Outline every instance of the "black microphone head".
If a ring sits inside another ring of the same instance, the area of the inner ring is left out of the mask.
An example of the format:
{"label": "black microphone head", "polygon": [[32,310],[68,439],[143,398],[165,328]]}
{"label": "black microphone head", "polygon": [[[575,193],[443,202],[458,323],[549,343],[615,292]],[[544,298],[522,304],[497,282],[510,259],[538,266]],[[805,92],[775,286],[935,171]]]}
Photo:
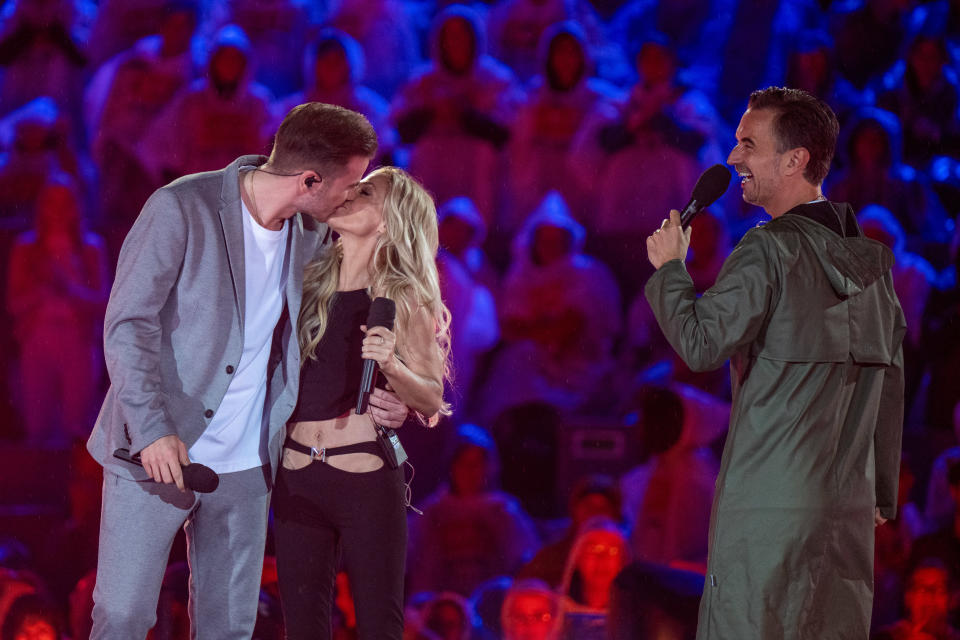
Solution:
{"label": "black microphone head", "polygon": [[715,164],[702,173],[697,182],[693,190],[692,199],[696,201],[698,208],[704,208],[709,206],[715,202],[719,197],[723,195],[729,186],[732,174],[726,166],[719,164]]}
{"label": "black microphone head", "polygon": [[368,315],[366,325],[368,329],[377,326],[382,326],[392,331],[393,329],[396,312],[396,306],[394,301],[388,298],[382,297],[377,297],[372,301]]}
{"label": "black microphone head", "polygon": [[183,467],[182,470],[184,485],[187,488],[200,493],[210,493],[216,490],[219,484],[219,476],[209,467],[196,463],[192,463]]}

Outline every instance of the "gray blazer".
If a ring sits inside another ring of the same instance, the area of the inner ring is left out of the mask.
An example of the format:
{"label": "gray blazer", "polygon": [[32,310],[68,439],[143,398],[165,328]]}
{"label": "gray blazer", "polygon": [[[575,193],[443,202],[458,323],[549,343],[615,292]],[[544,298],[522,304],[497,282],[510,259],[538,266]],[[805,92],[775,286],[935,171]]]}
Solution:
{"label": "gray blazer", "polygon": [[[111,383],[87,446],[93,457],[110,471],[138,481],[148,477],[142,469],[113,458],[112,452],[122,446],[136,453],[162,436],[177,435],[189,448],[199,438],[218,409],[242,354],[245,293],[242,215],[238,167],[265,163],[263,156],[243,156],[224,169],[185,176],[156,191],[147,201],[123,244],[105,318],[104,353]],[[268,368],[268,388],[264,412],[269,425],[265,453],[275,473],[286,423],[296,403],[299,381],[299,351],[296,334],[305,265],[321,250],[327,235],[327,226],[299,213],[291,219],[286,256],[285,308],[275,330]]]}

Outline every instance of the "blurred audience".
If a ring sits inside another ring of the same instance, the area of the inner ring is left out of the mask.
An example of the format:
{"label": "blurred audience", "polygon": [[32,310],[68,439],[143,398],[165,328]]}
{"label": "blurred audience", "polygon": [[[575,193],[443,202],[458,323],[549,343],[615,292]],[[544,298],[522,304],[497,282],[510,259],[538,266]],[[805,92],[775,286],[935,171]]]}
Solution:
{"label": "blurred audience", "polygon": [[948,617],[952,584],[951,575],[943,564],[935,560],[923,560],[909,573],[908,584],[904,597],[906,616],[894,624],[872,635],[873,640],[960,640],[960,632],[950,624]]}
{"label": "blurred audience", "polygon": [[441,12],[434,20],[430,35],[431,63],[402,86],[392,104],[391,117],[402,143],[410,146],[409,168],[441,203],[459,195],[471,198],[489,226],[493,221],[497,205],[496,199],[502,166],[500,151],[508,140],[510,120],[520,95],[512,71],[485,53],[485,33],[480,17],[466,5],[455,5]]}
{"label": "blurred audience", "polygon": [[475,377],[484,360],[484,356],[495,346],[499,337],[496,306],[492,292],[482,278],[489,268],[479,244],[485,231],[483,220],[470,199],[462,196],[444,203],[438,212],[440,249],[437,260],[442,296],[451,313],[451,354],[453,373],[452,382],[455,411],[460,415],[469,415],[469,404],[473,397]]}
{"label": "blurred audience", "polygon": [[273,124],[271,109],[272,97],[267,89],[252,80],[256,55],[246,34],[237,25],[228,25],[218,31],[207,54],[206,76],[181,90],[151,124],[138,148],[141,160],[153,179],[166,182],[182,175],[223,167],[242,155],[252,153],[266,153],[269,133]]}
{"label": "blurred audience", "polygon": [[415,38],[412,22],[409,16],[409,4],[398,0],[332,0],[328,4],[330,12],[328,24],[348,34],[361,44],[368,62],[361,80],[367,86],[389,100],[414,73],[422,55]]}
{"label": "blurred audience", "polygon": [[901,457],[898,491],[898,516],[881,527],[876,528],[874,568],[875,572],[874,603],[872,622],[873,628],[894,623],[898,617],[899,607],[903,594],[903,583],[910,565],[910,554],[913,543],[918,537],[926,532],[926,523],[917,504],[911,500],[911,493],[916,481],[910,456],[906,454]]}
{"label": "blurred audience", "polygon": [[558,192],[550,192],[526,221],[513,242],[513,258],[500,294],[500,323],[504,344],[491,365],[480,399],[486,417],[491,417],[512,406],[533,401],[547,402],[565,411],[577,411],[599,401],[608,388],[606,382],[613,369],[613,346],[621,328],[621,301],[618,287],[609,270],[602,262],[584,254],[585,228],[573,219],[566,203]]}
{"label": "blurred audience", "polygon": [[5,113],[41,96],[49,96],[79,125],[79,103],[85,76],[82,71],[87,63],[82,13],[74,0],[11,0],[0,13],[0,65],[3,69],[3,79],[0,85],[0,112]]}
{"label": "blurred audience", "polygon": [[329,28],[321,31],[305,49],[302,62],[304,81],[304,90],[293,94],[280,101],[276,114],[280,118],[296,105],[311,101],[335,104],[359,112],[366,116],[376,131],[379,141],[378,153],[380,157],[389,160],[396,141],[394,132],[388,122],[388,104],[384,98],[371,89],[361,84],[365,71],[366,63],[362,48],[352,37],[341,31]]}
{"label": "blurred audience", "polygon": [[575,485],[570,495],[568,510],[570,522],[562,537],[541,547],[533,558],[517,572],[516,577],[520,579],[538,579],[555,589],[559,587],[562,581],[567,559],[583,525],[592,518],[602,516],[616,522],[621,521],[621,495],[619,487],[612,477],[598,474],[582,477]]}
{"label": "blurred audience", "polygon": [[422,615],[424,628],[435,634],[439,640],[471,640],[473,625],[473,618],[471,606],[464,597],[457,593],[447,592],[441,592],[429,600],[424,606]]}
{"label": "blurred audience", "polygon": [[[453,313],[456,420],[490,424],[495,439],[478,427],[445,425],[423,437],[403,436],[419,473],[413,490],[427,515],[411,517],[409,639],[690,638],[700,589],[716,458],[726,427],[727,372],[691,373],[665,342],[639,292],[650,271],[643,244],[671,208],[683,206],[700,171],[725,159],[745,90],[776,83],[803,88],[826,100],[839,114],[843,133],[827,193],[856,207],[865,234],[895,251],[894,282],[907,319],[906,386],[913,403],[907,417],[898,518],[876,530],[875,627],[880,638],[955,638],[960,606],[952,594],[960,574],[960,439],[960,390],[955,373],[960,364],[960,2],[887,0],[756,2],[733,0],[487,0],[467,5],[446,0],[9,0],[0,9],[0,298],[0,351],[8,354],[0,375],[0,437],[20,441],[4,461],[49,454],[69,465],[65,488],[38,472],[35,493],[5,495],[3,525],[41,531],[0,549],[0,638],[87,638],[99,499],[98,474],[66,446],[88,434],[102,378],[101,321],[116,251],[144,201],[154,188],[185,173],[219,168],[239,155],[264,151],[277,118],[303,100],[337,103],[368,115],[381,141],[376,163],[407,167],[432,189],[440,209],[442,295]],[[704,296],[735,241],[761,218],[732,190],[694,221],[687,271]],[[188,615],[182,547],[175,548],[151,640],[183,639]],[[564,489],[587,468],[569,467],[571,440],[596,426],[624,437],[624,450],[598,436],[595,468],[625,474],[583,478],[567,496]],[[274,573],[267,563],[254,639],[279,640],[283,633]],[[348,583],[338,581],[336,638],[356,638]],[[40,496],[58,495],[56,504],[32,504]],[[6,473],[24,475],[18,461]]]}
{"label": "blurred audience", "polygon": [[[687,393],[689,401],[671,388],[650,385],[639,388],[634,403],[637,418],[635,454],[642,463],[621,476],[621,487],[624,497],[624,513],[631,528],[630,542],[634,557],[640,560],[666,565],[670,564],[705,569],[709,522],[716,476],[719,470],[719,462],[708,446],[719,434],[717,428],[697,413],[693,405],[703,394]],[[721,403],[713,401],[713,415],[721,415]]]}
{"label": "blurred audience", "polygon": [[937,275],[932,265],[920,255],[908,251],[906,245],[907,237],[898,220],[886,209],[881,206],[872,204],[860,209],[858,220],[866,236],[884,243],[893,251],[895,260],[892,271],[895,291],[903,309],[907,324],[907,333],[903,342],[905,366],[906,411],[910,409],[916,392],[921,384],[926,365],[922,339],[923,313],[926,307],[930,293],[936,283]]}
{"label": "blurred audience", "polygon": [[[884,79],[885,92],[878,96],[878,105],[899,115],[903,123],[904,135],[904,161],[923,169],[936,154],[956,155],[960,150],[960,122],[958,118],[958,94],[955,71],[947,71],[949,59],[945,43],[942,37],[923,34],[916,37],[909,46],[905,60],[898,63]],[[890,43],[885,43],[885,49],[889,51]]]}
{"label": "blurred audience", "polygon": [[954,509],[954,501],[952,495],[951,483],[949,479],[950,468],[956,465],[960,466],[960,401],[953,408],[953,424],[954,446],[943,451],[938,455],[931,468],[927,488],[924,516],[928,525],[935,530],[948,525],[952,520]]}
{"label": "blurred audience", "polygon": [[194,69],[191,44],[199,20],[198,7],[188,1],[167,2],[167,11],[159,23],[159,30],[135,43],[130,49],[118,54],[102,65],[88,85],[84,100],[85,117],[92,156],[99,169],[99,193],[97,218],[106,234],[112,258],[116,258],[122,241],[147,198],[160,183],[147,172],[138,150],[141,138],[175,95],[193,79]]}
{"label": "blurred audience", "polygon": [[501,615],[501,623],[504,640],[554,640],[558,638],[562,621],[561,612],[561,600],[555,591],[539,580],[531,579],[518,579],[510,588],[503,603]]}
{"label": "blurred audience", "polygon": [[8,270],[7,309],[14,320],[20,370],[19,393],[27,440],[33,444],[62,445],[88,435],[93,416],[93,402],[104,366],[100,342],[102,319],[109,289],[105,247],[102,238],[85,230],[79,194],[68,177],[55,177],[38,194],[34,229],[21,235],[11,251]]}
{"label": "blurred audience", "polygon": [[497,463],[495,446],[490,434],[477,425],[465,424],[459,427],[449,460],[449,483],[425,500],[422,506],[423,516],[411,516],[409,551],[409,587],[414,591],[452,591],[467,597],[483,581],[496,576],[513,573],[534,551],[537,541],[533,523],[513,497],[497,490]]}
{"label": "blurred audience", "polygon": [[609,611],[613,581],[621,570],[631,561],[628,543],[617,523],[600,515],[584,523],[569,554],[560,590],[563,597],[563,607],[564,617],[562,638],[590,640],[605,638],[607,615]]}
{"label": "blurred audience", "polygon": [[253,71],[254,79],[276,96],[287,95],[299,89],[310,76],[301,74],[302,68],[300,63],[311,25],[309,3],[302,0],[210,0],[208,27],[218,28],[231,24],[239,26],[249,38],[252,50],[256,52],[256,66]]}
{"label": "blurred audience", "polygon": [[614,97],[612,89],[593,77],[593,60],[583,31],[576,23],[564,22],[553,25],[544,31],[539,46],[537,75],[531,80],[526,99],[519,105],[510,140],[508,182],[500,219],[501,231],[513,232],[522,226],[525,217],[550,190],[557,190],[562,194],[578,218],[590,213],[593,204],[588,185],[584,185],[570,156],[574,139],[586,117],[597,108],[598,103],[612,101]]}
{"label": "blurred audience", "polygon": [[911,238],[928,238],[943,241],[946,215],[931,188],[922,182],[922,175],[912,168],[901,163],[902,134],[899,119],[892,113],[871,107],[863,107],[850,117],[839,152],[847,165],[830,179],[828,189],[832,199],[842,202],[848,202],[859,212],[868,205],[875,204],[888,209]]}
{"label": "blurred audience", "polygon": [[4,151],[0,158],[0,228],[21,232],[32,226],[37,199],[43,187],[55,173],[67,174],[73,178],[82,196],[86,196],[92,176],[91,167],[84,166],[85,155],[74,146],[72,125],[50,97],[40,97],[9,114],[0,121],[0,138]]}
{"label": "blurred audience", "polygon": [[612,586],[607,640],[634,640],[638,638],[648,638],[660,640],[694,640],[696,636],[697,613],[704,584],[704,576],[700,573],[641,562],[633,562],[625,567],[618,575]]}

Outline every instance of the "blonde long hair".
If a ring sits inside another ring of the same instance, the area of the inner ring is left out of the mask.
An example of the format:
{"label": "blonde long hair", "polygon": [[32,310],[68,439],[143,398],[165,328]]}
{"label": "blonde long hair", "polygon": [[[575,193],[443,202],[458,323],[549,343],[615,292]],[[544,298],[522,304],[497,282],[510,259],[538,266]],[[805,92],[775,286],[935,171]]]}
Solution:
{"label": "blonde long hair", "polygon": [[[412,317],[419,307],[427,308],[435,323],[436,345],[443,363],[444,381],[450,381],[450,314],[441,297],[439,279],[435,261],[438,249],[438,226],[435,204],[429,193],[405,171],[392,167],[383,167],[371,172],[367,179],[382,176],[387,177],[388,186],[383,205],[383,219],[386,231],[379,237],[370,263],[371,281],[368,293],[371,297],[384,296],[395,301],[397,308],[395,331],[397,335],[397,355],[402,361],[410,358],[404,339]],[[327,327],[330,303],[338,287],[343,248],[339,239],[334,248],[307,266],[304,277],[302,305],[299,319],[298,338],[303,362],[315,358],[316,349]],[[441,410],[442,415],[450,415],[450,405],[444,401]]]}

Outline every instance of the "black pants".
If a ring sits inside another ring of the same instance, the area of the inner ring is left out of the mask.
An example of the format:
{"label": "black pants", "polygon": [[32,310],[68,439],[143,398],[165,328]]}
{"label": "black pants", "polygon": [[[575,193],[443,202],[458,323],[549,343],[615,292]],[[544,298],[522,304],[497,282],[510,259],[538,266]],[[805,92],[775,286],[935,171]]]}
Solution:
{"label": "black pants", "polygon": [[355,473],[341,470],[318,460],[296,471],[280,467],[273,499],[275,514],[275,536],[278,576],[287,640],[332,638],[331,619],[339,549],[348,578],[356,609],[358,633],[361,640],[401,639],[403,631],[403,592],[407,537],[405,494],[402,468],[393,470],[385,466],[373,472]]}

